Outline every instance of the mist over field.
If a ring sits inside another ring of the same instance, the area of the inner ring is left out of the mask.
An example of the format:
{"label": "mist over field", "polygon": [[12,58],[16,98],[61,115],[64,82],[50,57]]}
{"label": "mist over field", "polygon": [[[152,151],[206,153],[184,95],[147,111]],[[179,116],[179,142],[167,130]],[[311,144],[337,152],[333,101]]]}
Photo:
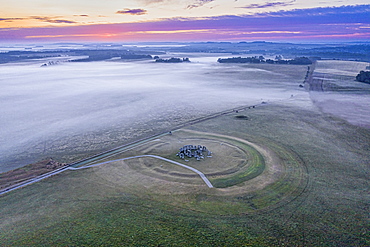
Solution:
{"label": "mist over field", "polygon": [[[357,60],[357,51],[369,49],[366,45],[352,46],[351,60],[340,46],[335,48],[337,57],[328,46],[316,53],[316,46],[309,51],[290,44],[252,42],[248,43],[192,44],[188,46],[105,47],[101,44],[81,48],[71,43],[68,48],[52,47],[16,47],[10,52],[0,52],[0,173],[1,178],[0,223],[0,242],[10,246],[24,246],[34,242],[36,246],[69,245],[103,245],[148,246],[152,245],[179,246],[211,245],[216,246],[307,246],[368,246],[368,193],[370,122],[370,84],[356,79],[358,72],[369,69],[368,59]],[[211,151],[211,155],[190,158],[181,160],[176,153],[183,145],[199,143]],[[87,157],[91,158],[65,167],[63,163],[73,163]],[[97,154],[119,147],[118,151]]]}
{"label": "mist over field", "polygon": [[334,115],[345,120],[354,125],[370,128],[370,99],[369,95],[370,89],[370,84],[361,83],[354,80],[359,71],[365,70],[367,63],[350,61],[338,61],[330,60],[328,61],[318,61],[315,71],[314,79],[322,80],[326,92],[310,92],[310,96],[313,102],[325,113]]}
{"label": "mist over field", "polygon": [[192,63],[170,64],[160,64],[149,61],[130,62],[112,61],[81,63],[62,63],[52,66],[40,67],[44,60],[4,64],[0,67],[0,84],[2,89],[0,93],[1,106],[0,111],[1,138],[0,147],[1,158],[0,163],[0,173],[49,157],[65,162],[111,148],[148,135],[170,130],[176,125],[189,120],[215,112],[240,106],[258,104],[263,101],[272,102],[290,99],[291,95],[305,97],[306,93],[297,86],[302,82],[307,66],[298,66],[292,71],[279,71],[279,67],[255,67],[251,65],[234,65],[218,64],[216,55],[194,54],[190,57]]}

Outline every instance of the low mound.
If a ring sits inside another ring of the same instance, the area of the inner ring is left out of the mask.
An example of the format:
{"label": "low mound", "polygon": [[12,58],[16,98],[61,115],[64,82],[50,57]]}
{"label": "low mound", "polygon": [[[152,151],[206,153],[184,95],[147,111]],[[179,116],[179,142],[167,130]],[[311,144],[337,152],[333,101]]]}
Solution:
{"label": "low mound", "polygon": [[246,116],[244,115],[238,115],[234,117],[237,119],[246,120],[250,119]]}

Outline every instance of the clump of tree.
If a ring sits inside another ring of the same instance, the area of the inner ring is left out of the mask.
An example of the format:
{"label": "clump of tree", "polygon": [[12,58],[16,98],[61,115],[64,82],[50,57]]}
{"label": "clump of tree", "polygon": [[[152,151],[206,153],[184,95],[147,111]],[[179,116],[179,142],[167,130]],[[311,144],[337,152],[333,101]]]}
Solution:
{"label": "clump of tree", "polygon": [[50,61],[47,63],[45,63],[40,66],[42,67],[51,66],[52,65],[56,65],[60,63],[60,61]]}
{"label": "clump of tree", "polygon": [[163,59],[159,58],[155,60],[155,62],[162,63],[175,63],[190,62],[189,58],[175,58],[173,57],[169,59]]}
{"label": "clump of tree", "polygon": [[223,58],[225,59],[219,58],[217,61],[220,63],[258,63],[279,64],[286,64],[303,65],[307,65],[312,64],[312,62],[309,58],[305,57],[298,57],[293,59],[287,60],[285,60],[280,57],[276,57],[275,60],[270,59],[266,59],[262,56],[256,56],[252,57],[248,57],[242,58],[243,57]]}
{"label": "clump of tree", "polygon": [[288,64],[303,65],[308,65],[312,64],[312,62],[309,58],[305,57],[297,57],[291,60],[287,60],[288,62]]}
{"label": "clump of tree", "polygon": [[356,76],[356,80],[360,82],[369,83],[370,85],[370,71],[360,71],[360,73]]}

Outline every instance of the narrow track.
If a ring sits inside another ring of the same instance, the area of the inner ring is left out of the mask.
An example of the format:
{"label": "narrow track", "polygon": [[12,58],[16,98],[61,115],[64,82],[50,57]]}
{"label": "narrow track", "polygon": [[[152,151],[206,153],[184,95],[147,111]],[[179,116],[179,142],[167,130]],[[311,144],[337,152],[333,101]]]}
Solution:
{"label": "narrow track", "polygon": [[47,173],[31,179],[29,179],[20,183],[14,185],[10,187],[3,189],[0,191],[0,195],[2,195],[17,189],[19,189],[26,186],[37,182],[52,176],[62,172],[69,169],[69,166],[61,168],[60,168],[51,172]]}
{"label": "narrow track", "polygon": [[213,186],[206,176],[201,172],[198,170],[194,168],[180,163],[160,156],[154,155],[138,155],[140,156],[135,156],[124,158],[113,160],[108,161],[96,164],[85,166],[75,168],[73,167],[68,167],[69,170],[77,170],[82,169],[89,168],[118,161],[122,161],[127,160],[139,158],[148,157],[159,159],[170,163],[175,164],[190,170],[198,174],[203,180],[209,188],[213,188]]}
{"label": "narrow track", "polygon": [[13,186],[14,187],[4,189],[0,191],[0,195],[2,195],[12,191],[40,181],[47,178],[55,175],[67,170],[77,170],[89,168],[118,161],[122,161],[127,160],[139,158],[149,157],[158,159],[178,165],[190,170],[198,174],[206,184],[209,188],[213,188],[213,186],[206,176],[201,172],[198,170],[194,168],[180,163],[175,161],[158,156],[154,155],[138,155],[140,156],[135,156],[108,161],[86,166],[77,167],[67,166],[37,177],[23,182]]}

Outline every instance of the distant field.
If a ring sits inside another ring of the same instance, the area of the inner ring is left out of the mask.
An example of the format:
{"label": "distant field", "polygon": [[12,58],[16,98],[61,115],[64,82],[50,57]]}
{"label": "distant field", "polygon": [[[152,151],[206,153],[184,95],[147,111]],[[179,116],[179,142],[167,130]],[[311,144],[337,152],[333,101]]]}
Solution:
{"label": "distant field", "polygon": [[[65,172],[0,197],[0,242],[5,246],[183,246],[370,246],[369,223],[370,128],[353,125],[334,115],[321,112],[317,105],[311,103],[308,93],[301,92],[297,95],[265,104],[236,113],[228,114],[183,128],[168,135],[129,150],[111,159],[115,159],[144,154],[155,154],[195,167],[205,174],[216,188],[208,188],[199,177],[190,171],[172,164],[149,158],[121,161],[81,170]],[[194,160],[183,161],[175,155],[182,145],[199,143],[207,146],[213,153],[212,158],[207,157],[199,162]],[[299,84],[283,82],[277,85],[290,96],[290,88]],[[240,66],[229,67],[237,71],[252,68]],[[278,73],[277,69],[260,68],[271,73]],[[335,96],[339,99],[346,96],[338,92]],[[227,73],[226,69],[218,74]]]}
{"label": "distant field", "polygon": [[323,112],[332,114],[346,120],[355,125],[370,128],[370,84],[359,82],[355,80],[356,75],[362,70],[364,70],[368,64],[362,62],[344,61],[329,60],[325,61],[318,61],[315,71],[313,75],[314,79],[322,81],[323,92],[311,92],[310,96],[313,101]]}

